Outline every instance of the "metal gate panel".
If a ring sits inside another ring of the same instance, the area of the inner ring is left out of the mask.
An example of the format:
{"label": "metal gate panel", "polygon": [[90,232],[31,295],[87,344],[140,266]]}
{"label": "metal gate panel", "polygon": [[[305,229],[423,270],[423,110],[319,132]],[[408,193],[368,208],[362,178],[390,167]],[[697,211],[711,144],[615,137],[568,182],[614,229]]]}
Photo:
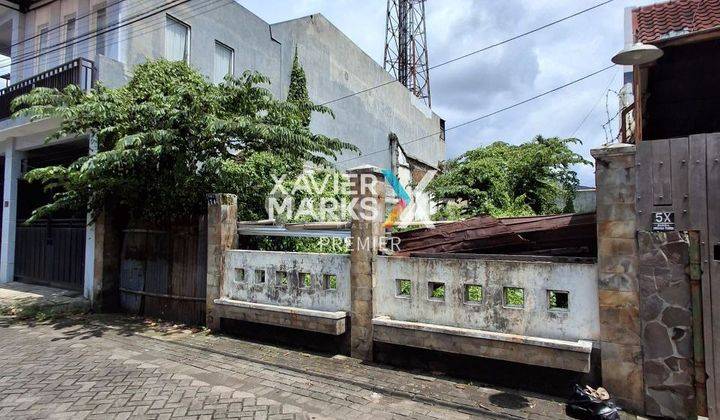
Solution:
{"label": "metal gate panel", "polygon": [[[720,246],[720,133],[707,134],[707,208],[708,224],[707,258],[705,266],[709,267],[712,301],[712,322],[715,327],[720,327],[720,287],[714,284],[720,280],[720,255],[716,255],[715,248]],[[720,372],[720,358],[718,354],[720,350],[720,334],[715,334],[713,338],[714,362],[714,373]],[[720,379],[716,375],[714,379],[715,393],[715,402],[720,401]]]}
{"label": "metal gate panel", "polygon": [[15,263],[15,280],[80,291],[83,289],[84,279],[85,226],[87,222],[83,219],[64,219],[60,220],[51,220],[29,224],[19,221],[16,230]]}
{"label": "metal gate panel", "polygon": [[652,183],[648,182],[639,182],[642,180],[652,180],[652,164],[653,156],[651,147],[646,147],[644,143],[640,143],[637,147],[636,154],[636,177],[638,181],[636,183],[636,192],[637,196],[636,203],[637,218],[638,226],[643,226],[645,219],[649,219],[652,208],[653,199],[652,198]]}
{"label": "metal gate panel", "polygon": [[720,261],[715,260],[714,247],[720,244],[720,133],[693,135],[687,138],[645,141],[637,144],[637,201],[637,221],[639,230],[651,230],[652,211],[670,211],[675,213],[676,230],[696,230],[700,232],[700,249],[702,276],[703,329],[705,349],[705,369],[710,379],[706,381],[710,418],[720,417],[718,410],[720,398],[720,380],[715,373],[720,371],[720,333],[714,334],[720,324],[720,286],[713,287],[713,279],[720,282]]}
{"label": "metal gate panel", "polygon": [[670,144],[671,140],[657,140],[648,143],[652,150],[653,159],[651,168],[652,170],[653,204],[657,206],[673,205],[672,194],[672,175],[670,157]]}
{"label": "metal gate panel", "polygon": [[688,230],[690,225],[688,205],[689,205],[688,181],[689,175],[688,167],[689,151],[688,137],[670,140],[669,144],[670,148],[669,151],[668,162],[671,172],[672,196],[674,207],[676,210],[676,226],[678,230]]}
{"label": "metal gate panel", "polygon": [[688,177],[689,186],[688,191],[688,207],[690,227],[700,232],[700,252],[702,275],[703,326],[705,354],[705,369],[709,378],[706,382],[708,406],[710,417],[715,419],[716,413],[717,399],[712,397],[716,394],[717,384],[715,377],[715,356],[713,335],[713,319],[715,315],[712,307],[711,284],[711,278],[708,261],[709,256],[708,239],[708,220],[707,167],[706,163],[707,149],[707,136],[703,134],[690,136],[689,148]]}

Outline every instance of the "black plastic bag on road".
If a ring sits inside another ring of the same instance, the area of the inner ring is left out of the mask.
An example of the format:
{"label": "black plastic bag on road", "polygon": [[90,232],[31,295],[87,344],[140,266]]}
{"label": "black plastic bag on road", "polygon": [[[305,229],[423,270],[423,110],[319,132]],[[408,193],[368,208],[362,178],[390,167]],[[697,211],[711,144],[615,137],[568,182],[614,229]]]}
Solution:
{"label": "black plastic bag on road", "polygon": [[620,420],[619,412],[623,410],[608,399],[610,397],[606,395],[606,391],[600,392],[601,388],[596,391],[589,387],[583,388],[576,384],[574,387],[574,391],[572,396],[567,403],[566,413],[574,418],[586,420]]}

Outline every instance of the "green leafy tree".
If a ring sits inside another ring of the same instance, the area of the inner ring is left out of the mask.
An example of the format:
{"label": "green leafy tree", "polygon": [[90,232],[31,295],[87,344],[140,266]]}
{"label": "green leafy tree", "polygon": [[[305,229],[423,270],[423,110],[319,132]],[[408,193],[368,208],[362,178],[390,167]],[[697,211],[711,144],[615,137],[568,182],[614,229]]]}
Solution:
{"label": "green leafy tree", "polygon": [[298,52],[296,46],[293,62],[290,78],[290,82],[288,94],[288,101],[298,107],[300,119],[305,127],[310,127],[312,107],[308,106],[311,102],[309,97],[305,72],[299,60]]}
{"label": "green leafy tree", "polygon": [[591,163],[570,149],[571,145],[580,143],[578,139],[545,138],[539,135],[531,141],[518,145],[498,142],[469,151],[447,163],[444,172],[433,180],[428,189],[437,201],[450,202],[438,212],[438,217],[465,217],[487,214],[499,217],[573,212],[572,203],[578,183],[577,172],[571,170],[574,165]]}
{"label": "green leafy tree", "polygon": [[[205,198],[208,193],[225,192],[239,194],[239,218],[256,219],[265,217],[264,202],[274,183],[271,175],[298,174],[306,161],[321,166],[330,166],[330,160],[343,151],[358,149],[338,139],[312,133],[302,119],[297,105],[275,99],[265,86],[270,81],[259,73],[246,72],[239,78],[228,78],[221,85],[215,85],[184,63],[160,60],[137,66],[132,78],[124,87],[112,89],[99,85],[87,94],[74,85],[61,90],[38,88],[14,101],[15,116],[28,116],[34,120],[51,117],[61,120],[59,128],[47,141],[68,137],[90,135],[96,141],[97,153],[79,159],[66,167],[55,166],[32,170],[25,177],[30,181],[40,182],[55,194],[52,202],[35,210],[31,219],[45,217],[60,209],[88,209],[94,218],[103,210],[127,212],[131,220],[142,222],[168,221],[204,213],[206,208]],[[326,107],[307,103],[307,108],[319,113],[331,113]]]}

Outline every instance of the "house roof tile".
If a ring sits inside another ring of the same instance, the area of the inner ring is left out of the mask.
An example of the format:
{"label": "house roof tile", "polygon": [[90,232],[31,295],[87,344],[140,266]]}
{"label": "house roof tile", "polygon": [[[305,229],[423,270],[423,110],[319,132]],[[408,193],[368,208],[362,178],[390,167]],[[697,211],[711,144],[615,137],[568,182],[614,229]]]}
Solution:
{"label": "house roof tile", "polygon": [[636,40],[646,43],[654,42],[676,36],[713,29],[720,28],[720,0],[672,0],[667,2],[654,4],[633,9],[633,22]]}

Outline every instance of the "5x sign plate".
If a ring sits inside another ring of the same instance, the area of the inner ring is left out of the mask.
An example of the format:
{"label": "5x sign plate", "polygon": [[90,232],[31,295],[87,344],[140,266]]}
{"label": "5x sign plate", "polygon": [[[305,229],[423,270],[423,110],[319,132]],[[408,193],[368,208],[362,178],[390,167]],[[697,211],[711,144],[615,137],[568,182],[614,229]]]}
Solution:
{"label": "5x sign plate", "polygon": [[652,212],[652,231],[656,232],[660,232],[675,231],[675,216],[674,212]]}

